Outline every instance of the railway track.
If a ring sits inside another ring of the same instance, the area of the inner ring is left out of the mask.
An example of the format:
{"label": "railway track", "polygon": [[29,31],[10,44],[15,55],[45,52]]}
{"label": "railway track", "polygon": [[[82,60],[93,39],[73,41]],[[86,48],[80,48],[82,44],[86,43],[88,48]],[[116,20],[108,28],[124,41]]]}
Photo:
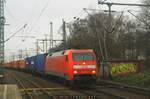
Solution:
{"label": "railway track", "polygon": [[104,86],[106,86],[119,89],[121,90],[125,90],[139,94],[148,95],[150,96],[150,89],[144,88],[134,86],[124,85],[126,84],[117,83],[109,81],[101,81],[98,85],[104,84]]}
{"label": "railway track", "polygon": [[[111,91],[116,92],[114,91],[118,92],[117,91],[119,92],[118,95],[119,93],[122,94],[122,92],[129,94],[133,94],[131,95],[140,99],[141,96],[141,99],[150,99],[150,89],[142,88],[133,86],[123,85],[125,84],[116,83],[109,81],[101,81],[100,84],[99,82],[97,87],[104,87],[104,89],[109,89]],[[136,99],[135,97],[134,99]]]}
{"label": "railway track", "polygon": [[39,93],[40,94],[42,95],[42,98],[47,99],[54,99],[52,95],[46,90],[41,86],[29,79],[23,76],[21,76],[17,73],[11,73],[10,75],[16,80],[21,90],[21,92],[24,92],[25,93],[24,98],[27,99],[40,99]]}
{"label": "railway track", "polygon": [[103,82],[103,86],[102,84],[99,84],[92,88],[81,88],[83,89],[77,88],[73,88],[66,86],[59,85],[49,81],[44,82],[43,80],[38,80],[41,78],[35,77],[34,77],[31,75],[25,73],[21,73],[17,71],[13,71],[11,70],[9,74],[10,75],[15,79],[20,87],[20,92],[22,92],[26,97],[23,99],[150,99],[150,98],[148,95],[144,94],[140,94],[133,91],[127,91],[130,89],[126,87],[127,90],[126,90],[122,87],[114,84],[110,84],[106,83]]}
{"label": "railway track", "polygon": [[[110,98],[115,99],[128,99],[128,97],[125,97],[120,95],[112,94],[112,93],[101,90],[100,90],[97,88],[93,89],[90,91],[85,89],[81,90],[80,90],[77,88],[76,90],[68,88],[67,87],[68,92],[62,91],[61,90],[60,94],[55,95],[58,96],[66,96],[63,98],[67,98],[67,96],[72,96],[71,99],[72,98],[74,98],[74,97],[75,96],[77,96],[76,99],[77,97],[80,98],[86,98],[93,99],[98,98],[102,99],[102,97],[105,99],[104,96],[107,97],[109,98],[107,99],[112,99]],[[51,90],[54,91],[54,90],[55,89]],[[73,95],[73,93],[74,95],[74,96],[73,96],[71,95]],[[76,94],[75,94],[74,93],[76,92]],[[81,96],[83,97],[80,97]]]}
{"label": "railway track", "polygon": [[76,90],[79,92],[86,95],[87,98],[92,99],[128,99],[128,97],[125,97],[120,95],[116,95],[109,92],[104,91],[97,89],[94,89],[90,90]]}

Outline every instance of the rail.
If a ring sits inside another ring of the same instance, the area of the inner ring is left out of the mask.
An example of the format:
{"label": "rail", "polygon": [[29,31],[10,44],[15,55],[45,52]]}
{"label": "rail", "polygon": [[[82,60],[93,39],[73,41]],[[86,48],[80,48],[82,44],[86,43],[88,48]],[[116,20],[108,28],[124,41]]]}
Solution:
{"label": "rail", "polygon": [[150,89],[137,87],[135,86],[131,86],[124,84],[114,82],[110,81],[105,80],[107,81],[103,80],[101,80],[98,84],[98,85],[105,84],[110,87],[115,88],[122,90],[125,90],[136,93],[150,96],[150,95],[149,92],[150,94]]}
{"label": "rail", "polygon": [[[21,91],[24,91],[26,96],[30,99],[34,99],[34,98],[30,93],[30,91],[39,91],[46,95],[48,98],[49,99],[54,99],[54,97],[47,91],[48,89],[49,88],[45,89],[41,87],[41,86],[34,82],[25,77],[21,76],[15,72],[14,72],[10,74],[19,84],[21,87]],[[35,87],[33,88],[28,88],[30,87],[26,85],[25,82],[26,81],[31,85]]]}

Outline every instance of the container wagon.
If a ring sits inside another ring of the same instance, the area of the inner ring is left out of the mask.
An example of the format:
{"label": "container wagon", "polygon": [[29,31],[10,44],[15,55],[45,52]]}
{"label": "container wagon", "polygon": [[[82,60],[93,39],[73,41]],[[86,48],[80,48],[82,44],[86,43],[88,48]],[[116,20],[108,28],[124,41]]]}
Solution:
{"label": "container wagon", "polygon": [[22,70],[24,70],[26,67],[26,61],[24,60],[19,60],[19,63],[18,68]]}
{"label": "container wagon", "polygon": [[45,62],[47,54],[48,53],[43,53],[45,54],[40,54],[35,57],[35,66],[36,72],[40,74],[44,74],[45,70],[44,72],[45,68]]}
{"label": "container wagon", "polygon": [[28,57],[25,59],[26,63],[26,70],[30,72],[35,72],[36,70],[35,66],[36,66],[35,62],[36,64],[36,56],[30,56],[32,57]]}

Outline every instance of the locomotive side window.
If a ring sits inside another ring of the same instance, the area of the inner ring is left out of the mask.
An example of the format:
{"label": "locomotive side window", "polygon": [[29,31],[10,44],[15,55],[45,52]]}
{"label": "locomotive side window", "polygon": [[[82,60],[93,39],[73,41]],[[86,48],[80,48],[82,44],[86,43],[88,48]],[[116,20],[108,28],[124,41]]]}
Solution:
{"label": "locomotive side window", "polygon": [[94,58],[92,53],[73,53],[73,60],[76,61],[87,61],[94,60]]}
{"label": "locomotive side window", "polygon": [[52,55],[52,53],[48,54],[48,57],[51,57]]}

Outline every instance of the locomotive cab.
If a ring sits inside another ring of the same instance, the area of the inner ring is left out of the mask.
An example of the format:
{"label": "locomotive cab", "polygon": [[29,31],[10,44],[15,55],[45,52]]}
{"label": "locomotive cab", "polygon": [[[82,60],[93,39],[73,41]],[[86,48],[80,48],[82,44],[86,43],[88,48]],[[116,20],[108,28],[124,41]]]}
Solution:
{"label": "locomotive cab", "polygon": [[97,74],[97,70],[96,57],[93,51],[94,50],[77,50],[72,49],[68,50],[60,51],[52,53],[52,55],[48,55],[46,58],[45,72],[47,75],[51,75],[62,79],[65,81],[68,81],[72,83],[76,83],[77,82],[82,83],[86,82],[85,83],[89,82],[90,83],[94,83],[96,82]]}
{"label": "locomotive cab", "polygon": [[72,57],[68,58],[72,60],[72,79],[74,83],[80,83],[85,84],[89,83],[92,84],[96,83],[97,77],[97,72],[98,72],[97,70],[96,57],[93,51],[94,50],[74,50],[71,52],[71,56]]}

